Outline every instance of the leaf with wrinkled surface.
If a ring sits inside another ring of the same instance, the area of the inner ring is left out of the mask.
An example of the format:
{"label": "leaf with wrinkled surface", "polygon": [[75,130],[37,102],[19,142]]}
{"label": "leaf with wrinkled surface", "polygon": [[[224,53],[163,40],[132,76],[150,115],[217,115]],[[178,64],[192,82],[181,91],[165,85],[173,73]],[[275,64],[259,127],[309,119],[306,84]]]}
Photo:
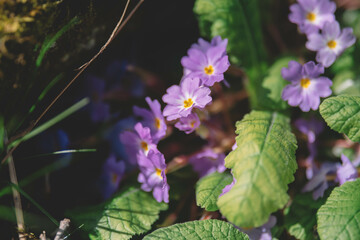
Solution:
{"label": "leaf with wrinkled surface", "polygon": [[217,203],[222,214],[231,222],[240,227],[257,227],[265,223],[268,219],[271,213],[283,207],[287,202],[289,198],[287,192],[288,184],[294,180],[293,175],[297,168],[297,164],[295,158],[295,152],[297,147],[295,137],[290,130],[289,118],[277,112],[257,111],[253,111],[245,116],[243,120],[236,123],[238,137],[236,136],[237,148],[228,155],[225,159],[225,166],[232,169],[232,174],[237,181],[230,191],[219,198]]}
{"label": "leaf with wrinkled surface", "polygon": [[223,188],[231,183],[233,179],[232,175],[228,173],[221,173],[215,172],[202,178],[197,182],[196,187],[196,201],[198,206],[204,208],[208,211],[214,211],[219,210],[216,203],[219,196],[222,192]]}
{"label": "leaf with wrinkled surface", "polygon": [[353,141],[360,142],[360,97],[355,96],[351,96],[341,95],[342,96],[331,97],[325,100],[320,106],[320,113],[325,120],[329,127],[334,130],[345,134]]}
{"label": "leaf with wrinkled surface", "polygon": [[91,239],[103,240],[114,239],[129,239],[134,235],[144,233],[150,230],[153,223],[158,219],[160,211],[167,209],[167,204],[163,203],[159,203],[153,198],[151,194],[144,192],[139,189],[130,189],[114,197],[113,199],[106,204],[94,229],[95,233],[90,235]]}
{"label": "leaf with wrinkled surface", "polygon": [[230,240],[249,240],[248,236],[237,229],[230,223],[218,220],[211,219],[209,220],[195,221],[178,224],[173,225],[169,227],[159,229],[146,236],[145,236],[144,240],[191,240],[206,240],[210,239],[219,240],[227,239]]}
{"label": "leaf with wrinkled surface", "polygon": [[334,239],[347,240],[356,240],[360,239],[360,179],[355,180],[357,181],[347,182],[340,186],[335,188],[330,195],[325,204],[321,207],[317,213],[318,232],[321,239],[328,240]]}

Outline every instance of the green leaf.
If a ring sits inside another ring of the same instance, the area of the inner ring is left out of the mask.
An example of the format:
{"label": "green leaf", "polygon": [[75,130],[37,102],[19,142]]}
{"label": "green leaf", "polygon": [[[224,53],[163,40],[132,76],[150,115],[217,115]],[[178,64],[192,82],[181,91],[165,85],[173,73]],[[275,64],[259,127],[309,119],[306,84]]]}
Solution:
{"label": "green leaf", "polygon": [[320,113],[325,120],[328,126],[332,129],[341,133],[345,134],[353,141],[360,141],[360,97],[343,95],[341,96],[331,97],[324,100],[320,107]]}
{"label": "green leaf", "polygon": [[360,239],[360,178],[355,181],[345,183],[341,186],[334,189],[327,200],[325,204],[321,207],[317,213],[318,232],[320,236],[320,239],[329,240],[333,239],[356,240]]}
{"label": "green leaf", "polygon": [[217,239],[221,240],[225,239],[234,240],[249,240],[248,236],[238,230],[230,223],[218,220],[210,219],[211,220],[194,221],[178,224],[173,225],[169,227],[159,229],[146,236],[145,236],[144,240],[174,240],[172,239],[181,240],[185,240],[192,239],[190,240],[213,239]]}
{"label": "green leaf", "polygon": [[360,79],[355,78],[355,73],[352,71],[341,71],[343,72],[338,72],[333,79],[333,85],[332,87],[334,94],[339,95],[344,94],[349,95],[360,96]]}
{"label": "green leaf", "polygon": [[319,208],[325,203],[326,197],[320,198],[317,200],[313,200],[311,192],[306,194],[301,194],[296,196],[292,203],[290,207],[285,210],[285,226],[289,233],[297,239],[304,240],[309,240],[314,239],[314,227],[316,224],[316,213]]}
{"label": "green leaf", "polygon": [[236,132],[238,135],[236,139],[237,144],[237,148],[228,155],[225,159],[225,166],[232,169],[232,174],[236,179],[236,183],[229,192],[220,197],[217,203],[222,214],[231,222],[240,227],[257,227],[265,223],[268,219],[271,213],[283,207],[287,202],[289,198],[287,194],[288,184],[294,180],[293,175],[297,168],[295,157],[295,152],[297,147],[295,137],[290,130],[289,118],[277,112],[257,111],[253,111],[245,116],[243,120],[236,123],[237,128]]}
{"label": "green leaf", "polygon": [[[139,189],[130,188],[126,191],[116,196],[105,205],[102,209],[100,216],[95,216],[97,218],[96,225],[94,229],[94,233],[89,234],[91,239],[101,239],[105,240],[112,239],[129,239],[134,235],[144,233],[151,229],[151,225],[158,219],[160,210],[167,210],[167,204],[157,202],[150,193],[146,193]],[[85,218],[89,221],[94,221],[94,216],[91,212],[87,212]],[[97,207],[94,212],[97,212]]]}
{"label": "green leaf", "polygon": [[225,186],[230,184],[233,179],[232,174],[215,172],[202,178],[197,182],[196,187],[196,201],[198,206],[200,206],[208,211],[214,211],[218,210],[216,203],[219,196],[222,192],[222,190]]}
{"label": "green leaf", "polygon": [[265,70],[267,67],[265,50],[263,42],[261,23],[259,13],[258,0],[196,0],[194,7],[194,11],[197,15],[201,34],[209,38],[219,35],[223,38],[228,38],[228,45],[227,49],[230,60],[233,64],[240,65],[245,68],[249,77],[249,82],[247,85],[252,105],[256,107],[259,104],[257,98],[263,77],[265,76]]}
{"label": "green leaf", "polygon": [[295,60],[295,57],[284,57],[279,59],[269,68],[267,76],[264,79],[262,85],[264,90],[264,94],[259,94],[258,97],[262,99],[260,105],[264,108],[268,110],[272,110],[279,111],[288,109],[288,105],[281,97],[283,88],[289,83],[281,77],[281,69],[288,66],[289,60]]}

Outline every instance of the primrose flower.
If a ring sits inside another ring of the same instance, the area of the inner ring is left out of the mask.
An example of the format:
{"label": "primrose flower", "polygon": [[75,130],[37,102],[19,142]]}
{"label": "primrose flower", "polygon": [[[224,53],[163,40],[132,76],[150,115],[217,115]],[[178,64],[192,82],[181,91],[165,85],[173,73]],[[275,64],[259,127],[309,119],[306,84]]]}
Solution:
{"label": "primrose flower", "polygon": [[101,187],[100,189],[104,199],[108,199],[117,189],[124,173],[125,171],[125,162],[123,161],[117,161],[115,155],[113,154],[108,157],[103,167],[102,176],[101,174],[100,183]]}
{"label": "primrose flower", "polygon": [[196,113],[192,113],[186,117],[182,117],[175,125],[175,127],[182,131],[183,131],[187,134],[189,134],[196,130],[200,125],[200,121],[198,116]]}
{"label": "primrose flower", "polygon": [[[181,60],[181,63],[185,69],[186,77],[192,77],[190,78],[199,77],[202,81],[201,85],[212,86],[215,82],[219,82],[224,80],[224,73],[230,65],[228,57],[225,53],[226,49],[226,44],[220,40],[220,44],[216,46],[210,46],[202,41],[200,45],[196,45],[188,50],[188,56],[184,56]],[[213,42],[218,41],[217,39]]]}
{"label": "primrose flower", "polygon": [[221,153],[216,153],[211,149],[206,147],[203,151],[197,154],[189,159],[189,163],[193,166],[194,171],[198,173],[200,177],[207,175],[216,171],[221,173],[222,172],[226,171],[226,167],[224,165],[225,154]]}
{"label": "primrose flower", "polygon": [[358,176],[358,172],[356,168],[352,162],[343,154],[341,156],[342,165],[338,167],[337,172],[336,171],[337,175],[336,181],[341,185],[348,181],[354,181]]}
{"label": "primrose flower", "polygon": [[340,164],[334,163],[324,162],[326,163],[323,163],[319,170],[310,180],[304,187],[301,192],[309,192],[313,191],[312,195],[314,200],[319,199],[317,198],[322,197],[325,191],[329,186],[327,178],[327,175],[336,172],[339,165]]}
{"label": "primrose flower", "polygon": [[149,97],[146,97],[146,101],[150,107],[151,111],[147,110],[148,109],[141,108],[134,106],[133,110],[134,110],[135,115],[143,117],[143,122],[142,122],[145,127],[149,127],[152,135],[153,141],[155,143],[156,143],[162,138],[165,136],[167,127],[162,113],[160,104],[157,99],[152,101]]}
{"label": "primrose flower", "polygon": [[226,48],[228,41],[227,39],[222,40],[220,36],[216,36],[210,41],[212,42],[209,42],[201,38],[198,39],[198,43],[195,43],[191,45],[191,48],[197,49],[203,52],[204,53],[206,53],[208,49],[209,49],[212,47],[220,46],[224,49],[223,56],[226,55]]}
{"label": "primrose flower", "polygon": [[324,68],[321,64],[315,65],[315,63],[311,61],[306,63],[302,66],[302,65],[295,61],[290,61],[287,68],[283,68],[281,72],[283,78],[292,83],[284,87],[282,94],[282,99],[289,102],[287,103],[291,106],[299,106],[303,112],[308,112],[310,109],[317,110],[320,104],[320,97],[327,97],[331,95],[331,91],[330,87],[332,84],[331,80],[325,77],[318,76],[324,72]]}
{"label": "primrose flower", "polygon": [[127,154],[128,154],[129,159],[130,163],[136,165],[137,161],[138,158],[142,155],[148,156],[147,155],[150,150],[157,151],[158,151],[156,146],[153,142],[150,132],[150,129],[147,127],[143,127],[141,123],[137,123],[134,128],[135,130],[135,134],[134,132],[126,131],[120,134],[120,138],[121,142],[125,145]]}
{"label": "primrose flower", "polygon": [[169,186],[167,182],[166,174],[165,173],[166,169],[166,165],[165,160],[163,154],[157,151],[149,150],[148,156],[142,155],[139,159],[138,163],[141,172],[138,176],[138,180],[141,184],[142,182],[141,189],[148,192],[153,190],[153,195],[155,199],[159,202],[163,201],[167,203],[169,202]]}
{"label": "primrose flower", "polygon": [[212,98],[209,96],[211,92],[209,88],[200,85],[200,78],[184,78],[180,85],[173,85],[167,89],[167,93],[162,98],[164,102],[168,104],[163,110],[163,114],[167,119],[168,121],[177,119],[183,117],[187,117],[191,112],[193,108],[204,108],[207,104],[211,102]]}
{"label": "primrose flower", "polygon": [[327,67],[331,66],[335,61],[338,56],[347,48],[354,44],[357,38],[353,34],[353,28],[344,28],[341,32],[339,24],[337,21],[330,23],[329,22],[325,23],[324,27],[321,33],[315,33],[308,35],[308,40],[305,46],[310,50],[317,51],[316,60],[320,63]]}
{"label": "primrose flower", "polygon": [[298,3],[290,6],[291,13],[289,15],[289,21],[298,25],[299,29],[302,33],[309,34],[316,32],[320,29],[323,29],[325,22],[331,22],[335,21],[334,13],[336,9],[336,4],[328,0],[298,0]]}
{"label": "primrose flower", "polygon": [[271,228],[273,228],[275,225],[277,221],[276,217],[271,215],[266,223],[263,225],[255,228],[243,230],[241,228],[239,229],[248,235],[250,240],[270,240],[272,239]]}

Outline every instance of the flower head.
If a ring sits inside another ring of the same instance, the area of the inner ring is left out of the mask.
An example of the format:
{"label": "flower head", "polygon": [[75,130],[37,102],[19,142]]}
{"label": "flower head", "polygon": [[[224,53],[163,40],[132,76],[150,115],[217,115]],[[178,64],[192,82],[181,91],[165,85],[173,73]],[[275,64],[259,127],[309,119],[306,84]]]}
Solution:
{"label": "flower head", "polygon": [[290,61],[287,68],[283,68],[281,72],[283,78],[292,83],[288,85],[283,89],[282,95],[282,99],[288,102],[289,105],[294,106],[299,106],[303,112],[308,112],[310,109],[317,110],[320,104],[320,97],[327,97],[331,95],[331,91],[330,87],[332,84],[331,80],[325,77],[318,76],[324,72],[324,67],[320,64],[316,65],[315,63],[311,61],[306,63],[302,66],[302,65],[295,61]]}
{"label": "flower head", "polygon": [[316,32],[320,29],[323,29],[325,22],[331,22],[335,21],[334,13],[336,9],[336,4],[328,0],[298,0],[298,3],[290,6],[291,13],[289,15],[289,20],[294,23],[298,25],[299,29],[302,33],[309,34]]}
{"label": "flower head", "polygon": [[130,163],[135,164],[137,163],[137,159],[142,155],[147,156],[147,155],[150,150],[157,151],[158,151],[156,146],[153,142],[150,132],[150,129],[147,127],[143,127],[141,123],[137,123],[134,128],[135,132],[126,131],[120,134],[120,138],[121,142],[125,145],[126,149],[129,159]]}
{"label": "flower head", "polygon": [[145,191],[149,191],[153,190],[153,195],[155,199],[159,202],[163,201],[167,203],[169,202],[169,195],[168,193],[169,189],[169,185],[167,184],[167,180],[165,172],[166,166],[165,160],[163,154],[158,151],[157,152],[150,150],[147,156],[143,155],[139,158],[138,164],[141,171],[138,176],[138,182],[142,183],[141,188]]}
{"label": "flower head", "polygon": [[215,37],[211,43],[199,39],[199,43],[192,46],[188,51],[188,56],[184,56],[181,60],[182,65],[185,69],[186,77],[199,77],[202,81],[201,85],[212,86],[215,82],[219,82],[225,79],[223,73],[227,70],[230,65],[226,51],[227,40],[222,41],[220,37]]}
{"label": "flower head", "polygon": [[189,134],[196,130],[200,125],[200,121],[198,116],[196,113],[192,113],[186,117],[182,117],[175,125],[175,127],[182,131],[183,131],[187,134]]}
{"label": "flower head", "polygon": [[341,185],[348,181],[354,181],[358,176],[358,172],[356,168],[352,162],[343,154],[341,156],[342,165],[338,167],[336,174],[337,174],[337,179],[336,177],[337,182]]}
{"label": "flower head", "polygon": [[212,98],[210,96],[210,89],[206,87],[200,85],[200,78],[184,78],[180,85],[174,85],[168,88],[166,93],[162,98],[164,102],[168,104],[163,110],[163,114],[169,121],[172,120],[183,117],[187,117],[191,112],[193,108],[204,108],[207,104],[211,102]]}
{"label": "flower head", "polygon": [[200,177],[207,175],[216,171],[220,172],[224,172],[226,169],[224,165],[225,154],[221,153],[216,153],[211,149],[206,147],[203,151],[197,154],[189,159],[189,163],[193,166],[194,171],[198,173]]}
{"label": "flower head", "polygon": [[308,40],[305,46],[310,50],[317,51],[316,60],[320,63],[327,67],[331,66],[339,55],[347,48],[354,44],[356,40],[355,36],[353,34],[353,28],[344,28],[341,32],[339,24],[337,21],[331,23],[329,22],[325,23],[324,27],[321,33],[313,33],[308,36]]}
{"label": "flower head", "polygon": [[157,99],[152,101],[149,97],[146,97],[146,102],[147,102],[149,106],[151,111],[141,108],[135,106],[133,109],[135,114],[135,115],[140,116],[143,118],[142,125],[150,128],[151,133],[154,143],[156,143],[162,138],[165,136],[167,127],[165,121],[164,117],[163,117],[160,104]]}

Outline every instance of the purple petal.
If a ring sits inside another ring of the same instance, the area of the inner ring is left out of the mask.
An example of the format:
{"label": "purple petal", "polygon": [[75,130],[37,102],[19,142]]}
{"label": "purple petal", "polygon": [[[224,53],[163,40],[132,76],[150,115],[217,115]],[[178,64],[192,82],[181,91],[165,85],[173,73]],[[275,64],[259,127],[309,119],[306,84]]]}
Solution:
{"label": "purple petal", "polygon": [[288,68],[282,68],[281,73],[282,77],[286,80],[291,82],[300,80],[302,77],[301,73],[302,67],[303,66],[299,63],[295,61],[291,60],[288,64]]}
{"label": "purple petal", "polygon": [[297,24],[298,24],[302,23],[305,19],[305,12],[303,8],[298,4],[294,4],[290,6],[290,10],[292,12],[289,14],[289,18],[290,22]]}
{"label": "purple petal", "polygon": [[313,34],[308,35],[308,41],[306,43],[306,48],[313,51],[317,51],[325,47],[326,47],[327,42],[322,35],[321,35],[317,33],[313,33]]}
{"label": "purple petal", "polygon": [[334,22],[326,22],[324,25],[322,33],[327,40],[333,40],[338,38],[340,34],[340,27],[338,22],[336,21],[332,21]]}
{"label": "purple petal", "polygon": [[335,62],[336,58],[336,54],[332,51],[328,49],[324,48],[319,51],[318,52],[316,56],[316,60],[320,63],[325,67],[329,67],[330,66]]}
{"label": "purple petal", "polygon": [[181,83],[181,89],[182,93],[186,96],[191,96],[191,98],[194,94],[194,90],[195,91],[199,88],[200,84],[200,79],[198,78],[185,78]]}
{"label": "purple petal", "polygon": [[313,81],[312,80],[313,88],[313,93],[316,94],[321,97],[327,97],[331,95],[332,91],[330,87],[331,85],[332,87],[332,81],[326,77],[320,77]]}
{"label": "purple petal", "polygon": [[347,48],[351,46],[356,42],[356,38],[353,34],[353,29],[351,28],[344,28],[338,40],[340,45],[344,48]]}
{"label": "purple petal", "polygon": [[165,103],[172,104],[174,101],[174,97],[175,99],[181,95],[181,89],[178,85],[174,85],[170,87],[167,90],[167,94],[165,94],[162,98],[162,99]]}
{"label": "purple petal", "polygon": [[309,111],[311,106],[310,105],[310,101],[311,101],[309,97],[311,97],[303,91],[302,100],[302,101],[299,106],[300,108],[303,112],[307,112]]}
{"label": "purple petal", "polygon": [[336,4],[334,2],[327,0],[322,0],[322,1],[320,0],[318,4],[318,8],[319,14],[334,13],[336,9]]}
{"label": "purple petal", "polygon": [[214,64],[214,74],[224,73],[229,67],[230,65],[227,54],[226,56],[224,56],[218,61]]}
{"label": "purple petal", "polygon": [[298,2],[301,6],[304,9],[308,12],[309,12],[313,11],[316,7],[317,2],[313,0],[298,0]]}
{"label": "purple petal", "polygon": [[307,76],[311,78],[315,78],[319,76],[319,75],[324,73],[324,68],[321,64],[317,64],[317,65],[312,61],[311,61],[304,64],[302,74],[303,76]]}
{"label": "purple petal", "polygon": [[207,50],[206,56],[207,54],[208,64],[210,64],[211,65],[215,63],[222,57],[225,50],[223,46],[216,46],[218,47],[213,47]]}
{"label": "purple petal", "polygon": [[166,106],[165,107],[163,111],[163,115],[168,118],[166,119],[169,121],[174,120],[181,117],[179,114],[180,110],[181,112],[181,108],[180,106],[168,105]]}
{"label": "purple petal", "polygon": [[298,84],[291,84],[286,86],[285,86],[282,92],[282,99],[288,102],[290,106],[298,106],[302,100],[302,89],[300,85]]}
{"label": "purple petal", "polygon": [[[206,66],[208,63],[207,59],[204,53],[201,51],[197,49],[190,48],[188,51],[188,55],[191,60],[199,66]],[[186,66],[190,69],[194,67]]]}

